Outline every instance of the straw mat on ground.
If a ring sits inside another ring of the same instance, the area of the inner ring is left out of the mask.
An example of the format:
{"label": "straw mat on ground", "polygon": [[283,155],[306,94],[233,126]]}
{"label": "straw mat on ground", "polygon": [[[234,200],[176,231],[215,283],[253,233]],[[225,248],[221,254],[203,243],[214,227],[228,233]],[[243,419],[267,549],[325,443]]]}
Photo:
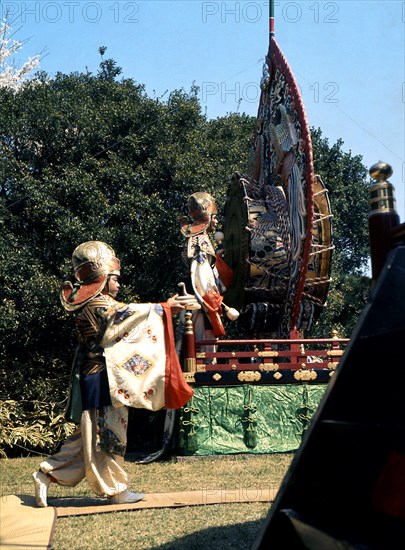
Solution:
{"label": "straw mat on ground", "polygon": [[34,496],[23,495],[8,495],[2,497],[0,501],[0,547],[4,550],[18,549],[25,550],[42,550],[50,548],[57,517],[56,511],[53,507],[43,508],[36,508]]}

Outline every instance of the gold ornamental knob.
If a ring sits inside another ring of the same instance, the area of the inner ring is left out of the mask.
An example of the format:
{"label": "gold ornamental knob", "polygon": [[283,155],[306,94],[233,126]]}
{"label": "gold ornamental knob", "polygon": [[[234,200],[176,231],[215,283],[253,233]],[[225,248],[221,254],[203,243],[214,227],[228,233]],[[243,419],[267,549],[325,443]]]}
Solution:
{"label": "gold ornamental knob", "polygon": [[389,164],[382,161],[380,161],[369,168],[369,173],[372,179],[374,179],[378,181],[382,181],[390,177],[393,173],[392,167]]}
{"label": "gold ornamental knob", "polygon": [[385,213],[396,213],[395,187],[387,180],[393,173],[392,167],[387,163],[380,161],[370,168],[369,171],[370,176],[375,180],[370,187],[370,197],[369,201],[370,207],[370,215]]}

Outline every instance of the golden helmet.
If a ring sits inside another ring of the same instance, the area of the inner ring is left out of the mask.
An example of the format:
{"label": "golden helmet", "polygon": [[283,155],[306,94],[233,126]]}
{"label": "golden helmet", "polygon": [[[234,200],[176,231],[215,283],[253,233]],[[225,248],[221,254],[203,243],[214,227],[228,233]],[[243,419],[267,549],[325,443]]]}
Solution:
{"label": "golden helmet", "polygon": [[110,246],[103,242],[99,241],[88,241],[77,246],[73,252],[72,259],[74,274],[76,281],[73,285],[69,280],[63,284],[61,294],[61,299],[63,307],[68,311],[74,311],[82,307],[90,300],[101,293],[107,282],[109,275],[120,275],[120,261],[116,258],[114,250]]}

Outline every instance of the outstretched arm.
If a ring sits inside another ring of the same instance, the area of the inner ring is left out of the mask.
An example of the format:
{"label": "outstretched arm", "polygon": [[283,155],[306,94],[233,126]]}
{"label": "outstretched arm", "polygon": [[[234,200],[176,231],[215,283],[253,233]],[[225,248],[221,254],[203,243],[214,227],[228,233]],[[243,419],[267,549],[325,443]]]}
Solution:
{"label": "outstretched arm", "polygon": [[184,302],[185,301],[182,302],[179,300],[179,296],[180,295],[176,294],[167,299],[167,303],[170,307],[172,316],[175,315],[180,312],[180,311],[185,309]]}

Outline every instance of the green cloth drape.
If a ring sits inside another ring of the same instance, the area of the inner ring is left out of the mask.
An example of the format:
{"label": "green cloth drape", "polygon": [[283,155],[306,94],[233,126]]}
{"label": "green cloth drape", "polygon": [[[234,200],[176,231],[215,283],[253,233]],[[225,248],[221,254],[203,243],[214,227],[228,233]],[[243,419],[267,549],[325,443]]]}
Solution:
{"label": "green cloth drape", "polygon": [[327,386],[326,384],[318,385],[299,384],[293,385],[245,385],[234,386],[196,386],[193,399],[180,411],[178,431],[178,454],[183,455],[202,455],[248,453],[273,453],[294,451],[299,447],[304,433],[316,409]]}

